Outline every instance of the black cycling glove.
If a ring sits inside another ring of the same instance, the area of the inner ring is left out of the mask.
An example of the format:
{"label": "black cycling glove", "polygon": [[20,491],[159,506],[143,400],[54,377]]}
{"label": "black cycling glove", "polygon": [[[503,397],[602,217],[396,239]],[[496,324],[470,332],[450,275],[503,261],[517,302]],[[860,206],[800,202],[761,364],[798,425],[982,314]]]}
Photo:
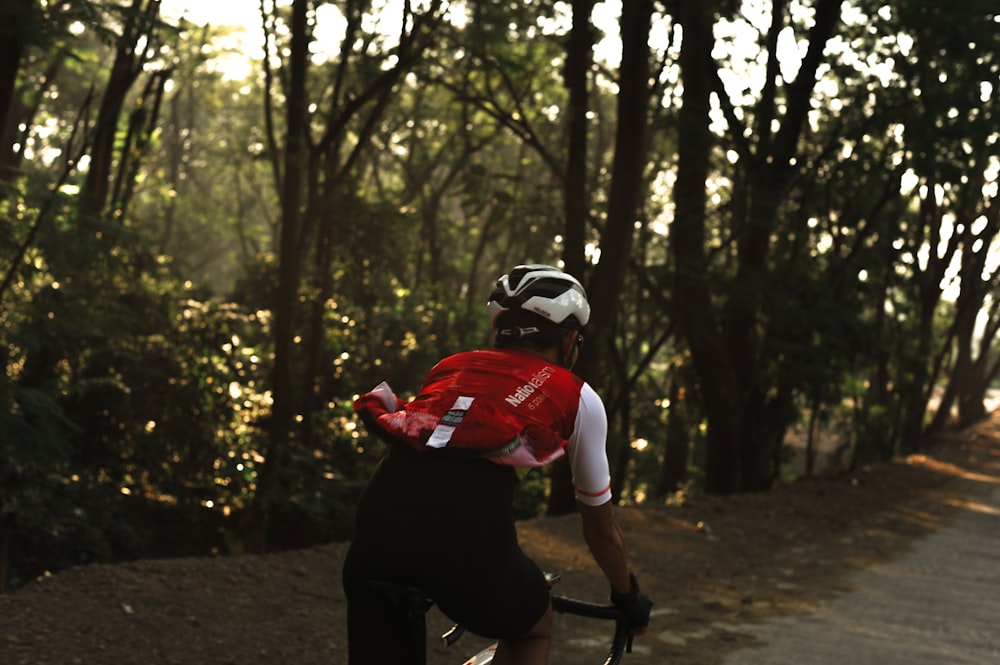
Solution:
{"label": "black cycling glove", "polygon": [[631,590],[625,594],[619,593],[612,587],[610,596],[612,604],[624,614],[629,620],[630,628],[634,629],[648,626],[649,622],[651,609],[653,604],[649,597],[642,593],[640,589],[634,574],[630,573]]}

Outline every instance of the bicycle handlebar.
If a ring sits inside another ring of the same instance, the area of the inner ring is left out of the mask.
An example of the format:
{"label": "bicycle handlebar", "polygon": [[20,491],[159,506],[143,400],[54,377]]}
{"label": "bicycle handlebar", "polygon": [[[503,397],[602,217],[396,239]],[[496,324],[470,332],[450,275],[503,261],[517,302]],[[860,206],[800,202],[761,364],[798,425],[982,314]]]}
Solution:
{"label": "bicycle handlebar", "polygon": [[553,609],[557,612],[571,614],[583,617],[615,621],[615,631],[610,651],[603,665],[618,665],[622,659],[624,653],[631,652],[633,635],[626,617],[619,609],[611,605],[603,605],[558,595],[551,595]]}
{"label": "bicycle handlebar", "polygon": [[[627,617],[618,609],[611,605],[603,605],[559,595],[551,595],[552,606],[555,612],[589,618],[615,621],[615,629],[608,655],[602,665],[619,665],[622,660],[624,653],[631,653],[633,633],[630,629]],[[453,645],[465,632],[463,627],[455,624],[451,629],[441,636],[443,646],[448,647]]]}

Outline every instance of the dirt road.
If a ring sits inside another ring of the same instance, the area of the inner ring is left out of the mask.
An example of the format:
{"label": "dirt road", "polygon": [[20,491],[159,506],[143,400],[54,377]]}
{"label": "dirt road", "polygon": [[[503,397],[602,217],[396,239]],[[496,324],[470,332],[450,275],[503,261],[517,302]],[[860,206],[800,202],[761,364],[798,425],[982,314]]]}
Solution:
{"label": "dirt road", "polygon": [[995,665],[1000,662],[1000,551],[1000,487],[981,501],[969,502],[951,525],[922,540],[913,551],[894,561],[859,572],[852,580],[856,590],[825,603],[814,612],[746,626],[765,646],[738,650],[725,661],[726,665],[905,665]]}

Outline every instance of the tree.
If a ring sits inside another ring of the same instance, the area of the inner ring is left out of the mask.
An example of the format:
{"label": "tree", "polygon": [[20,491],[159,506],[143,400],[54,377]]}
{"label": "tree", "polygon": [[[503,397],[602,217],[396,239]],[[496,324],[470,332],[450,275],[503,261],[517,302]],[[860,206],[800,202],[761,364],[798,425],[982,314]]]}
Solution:
{"label": "tree", "polygon": [[[94,122],[89,152],[89,164],[80,196],[80,215],[83,220],[102,218],[108,211],[108,203],[119,209],[112,212],[120,214],[125,195],[118,186],[114,188],[119,200],[109,202],[109,196],[112,192],[114,158],[120,130],[119,123],[127,96],[152,58],[158,43],[156,32],[160,0],[134,0],[129,8],[121,10],[122,32],[117,39],[115,56]],[[149,135],[149,123],[155,124],[164,77],[155,76],[150,79],[151,86],[147,88],[148,95],[139,98],[139,105],[132,117],[140,124],[126,135],[134,138],[134,132]],[[118,155],[118,175],[114,176],[114,181],[121,181],[128,176],[132,144],[131,140]],[[143,108],[144,101],[150,109]],[[149,121],[144,118],[151,114]]]}
{"label": "tree", "polygon": [[[5,343],[4,429],[17,434],[0,445],[0,466],[4,487],[1,503],[0,548],[8,545],[13,522],[23,536],[33,525],[23,495],[18,497],[23,507],[11,514],[7,498],[22,489],[40,468],[27,452],[35,447],[50,456],[55,477],[84,429],[66,415],[78,394],[58,390],[60,382],[89,378],[86,371],[102,362],[102,352],[113,346],[124,331],[104,329],[128,298],[118,273],[126,259],[142,259],[142,251],[127,252],[118,244],[120,227],[103,227],[104,204],[110,191],[123,211],[131,192],[141,147],[156,121],[155,102],[150,111],[131,115],[134,122],[122,141],[116,141],[126,100],[155,46],[157,2],[111,7],[106,25],[93,2],[43,7],[33,3],[4,3],[3,10],[19,34],[6,43],[8,59],[1,68],[3,146],[0,153],[1,204],[6,211],[21,211],[6,220],[4,249],[17,224],[28,222],[28,230],[17,243],[0,289],[4,301]],[[70,125],[60,125],[58,114],[52,114],[53,126],[63,130],[61,152],[52,178],[41,159],[29,165],[44,176],[33,183],[23,162],[29,148],[44,148],[35,123],[44,95],[54,90],[56,76],[71,58],[70,42],[86,55],[101,49],[93,35],[111,36],[117,65],[103,92],[101,108],[91,117],[89,100],[101,94],[96,83],[70,115]],[[83,185],[76,207],[70,205],[61,187],[78,178],[77,167],[82,154],[90,154],[90,168],[82,175]],[[85,30],[79,39],[71,26],[81,20]],[[88,300],[98,293],[106,299],[88,308]],[[118,149],[118,172],[112,182],[114,151]],[[0,568],[6,568],[6,551],[1,551]],[[54,45],[50,59],[39,56]],[[45,62],[39,74],[33,66]],[[79,349],[89,346],[90,357]],[[21,175],[17,189],[11,184]]]}
{"label": "tree", "polygon": [[[708,415],[708,458],[706,464],[706,490],[723,493],[766,488],[774,479],[774,459],[787,423],[793,393],[788,385],[767,386],[766,328],[760,326],[766,311],[773,245],[791,181],[804,168],[799,149],[826,44],[838,22],[840,2],[819,0],[815,5],[805,54],[794,79],[785,87],[779,104],[779,71],[778,36],[784,28],[788,10],[787,2],[773,2],[766,37],[766,74],[757,103],[752,110],[752,132],[733,111],[715,64],[706,65],[712,43],[705,14],[683,2],[679,5],[685,32],[681,58],[685,93],[681,140],[678,150],[678,188],[683,203],[679,207],[674,242],[678,318],[685,318],[685,340],[694,354]],[[735,265],[718,306],[702,277],[711,273],[705,256],[705,222],[702,202],[696,192],[705,190],[710,145],[706,133],[710,106],[700,76],[717,84],[713,87],[729,124],[728,143],[739,157],[730,209],[731,257]]]}
{"label": "tree", "polygon": [[[417,63],[433,40],[433,29],[442,17],[442,2],[432,2],[424,12],[414,13],[408,4],[403,6],[402,28],[394,54],[383,52],[382,57],[390,66],[379,70],[366,53],[375,38],[363,31],[364,10],[349,2],[342,8],[348,24],[338,62],[326,72],[328,78],[318,84],[310,79],[309,47],[312,40],[313,3],[308,0],[295,0],[292,5],[287,70],[288,85],[282,100],[286,110],[283,145],[279,146],[271,110],[276,107],[269,66],[270,48],[264,62],[269,83],[264,93],[275,174],[280,183],[281,218],[279,236],[277,283],[272,307],[275,315],[273,385],[273,409],[268,428],[268,448],[259,478],[257,498],[248,535],[254,549],[265,549],[269,505],[275,493],[283,457],[295,433],[296,405],[313,395],[318,379],[323,314],[333,278],[331,245],[342,222],[335,213],[337,202],[343,200],[345,183],[381,117],[398,82]],[[305,363],[296,350],[301,322],[299,304],[304,276],[316,286],[307,296],[312,306],[308,316]],[[260,6],[268,40],[276,39],[275,24],[277,16],[273,2],[269,12],[263,0]],[[314,265],[309,276],[303,273],[311,258]],[[316,102],[313,95],[320,93],[325,97]]]}
{"label": "tree", "polygon": [[678,6],[678,21],[684,28],[680,65],[684,95],[678,123],[677,181],[674,189],[675,213],[673,222],[671,247],[675,269],[674,286],[674,314],[682,335],[691,349],[699,376],[708,423],[708,454],[706,462],[706,490],[711,491],[735,491],[740,485],[741,423],[728,409],[741,403],[743,391],[732,362],[728,361],[723,339],[717,327],[706,267],[705,234],[707,197],[705,184],[709,173],[709,157],[713,143],[709,128],[710,64],[709,16],[703,3],[683,0]]}
{"label": "tree", "polygon": [[27,45],[27,37],[39,28],[40,20],[36,15],[38,8],[34,0],[19,0],[0,4],[0,45],[0,129],[4,140],[0,148],[0,186],[5,186],[11,179],[12,174],[6,172],[13,164],[14,147],[12,137],[15,133],[13,103],[15,97],[17,76]]}
{"label": "tree", "polygon": [[[621,17],[622,65],[619,74],[614,155],[607,214],[600,236],[601,259],[586,282],[591,309],[596,314],[588,325],[588,337],[593,341],[582,353],[576,371],[593,385],[609,388],[616,377],[612,373],[618,305],[630,259],[636,221],[645,174],[647,131],[651,90],[649,35],[654,3],[643,0],[623,4]],[[565,461],[554,474],[548,515],[560,515],[574,510],[572,487]],[[566,237],[578,242],[581,237],[578,203],[581,199],[582,178],[578,175],[564,185],[567,204]],[[582,266],[581,246],[566,245],[567,266]],[[567,78],[572,102],[581,100],[579,73],[574,79]],[[577,21],[574,10],[574,31],[590,31],[589,22]],[[569,42],[575,49],[588,50],[585,46],[577,46],[577,40],[587,44],[587,37],[574,35]],[[583,55],[573,50],[569,64],[575,64]],[[577,158],[580,148],[571,144],[570,160]],[[624,396],[626,388],[619,379],[617,389]],[[585,4],[574,8],[589,12],[590,7]],[[576,127],[572,114],[570,127]]]}
{"label": "tree", "polygon": [[[952,331],[941,352],[953,344],[955,351],[948,386],[929,429],[940,430],[948,419],[953,403],[958,402],[960,425],[967,425],[984,416],[983,396],[995,374],[995,357],[988,351],[996,331],[992,319],[981,329],[976,322],[980,312],[989,313],[988,294],[993,290],[997,276],[989,266],[988,255],[995,250],[998,228],[995,205],[990,205],[987,173],[994,168],[998,153],[995,131],[995,96],[982,92],[1000,73],[1000,43],[997,38],[995,9],[987,3],[973,2],[951,11],[923,3],[902,6],[885,19],[886,29],[898,31],[904,44],[913,44],[897,61],[898,74],[908,87],[920,93],[903,111],[910,168],[920,184],[915,189],[921,217],[930,217],[937,237],[947,237],[947,261],[957,258],[960,265]],[[910,416],[906,441],[913,446],[919,439],[925,409],[914,409]],[[937,376],[923,370],[915,378],[927,377],[923,390],[928,396]],[[931,236],[928,248],[933,258],[940,243]],[[945,267],[937,270],[938,301]],[[922,353],[925,366],[932,353]]]}

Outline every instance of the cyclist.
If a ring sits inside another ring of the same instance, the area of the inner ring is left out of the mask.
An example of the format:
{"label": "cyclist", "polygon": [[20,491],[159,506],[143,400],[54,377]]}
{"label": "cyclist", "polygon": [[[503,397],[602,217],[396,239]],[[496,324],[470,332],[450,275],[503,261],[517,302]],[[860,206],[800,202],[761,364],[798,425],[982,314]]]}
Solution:
{"label": "cyclist", "polygon": [[411,661],[415,647],[407,641],[411,631],[408,615],[369,582],[374,580],[421,588],[429,593],[444,613],[473,633],[499,641],[495,664],[547,664],[551,637],[552,608],[543,572],[519,547],[512,511],[513,489],[522,472],[568,455],[585,542],[611,586],[611,601],[626,614],[636,634],[645,632],[652,604],[629,570],[623,538],[613,513],[606,445],[607,420],[604,405],[592,387],[571,372],[591,310],[583,288],[575,278],[549,265],[519,265],[500,278],[488,302],[489,321],[495,332],[493,349],[462,352],[440,361],[428,374],[415,400],[402,406],[385,382],[355,401],[355,409],[370,430],[391,443],[370,480],[357,507],[356,532],[344,563],[343,582],[348,601],[349,665],[400,665]]}

